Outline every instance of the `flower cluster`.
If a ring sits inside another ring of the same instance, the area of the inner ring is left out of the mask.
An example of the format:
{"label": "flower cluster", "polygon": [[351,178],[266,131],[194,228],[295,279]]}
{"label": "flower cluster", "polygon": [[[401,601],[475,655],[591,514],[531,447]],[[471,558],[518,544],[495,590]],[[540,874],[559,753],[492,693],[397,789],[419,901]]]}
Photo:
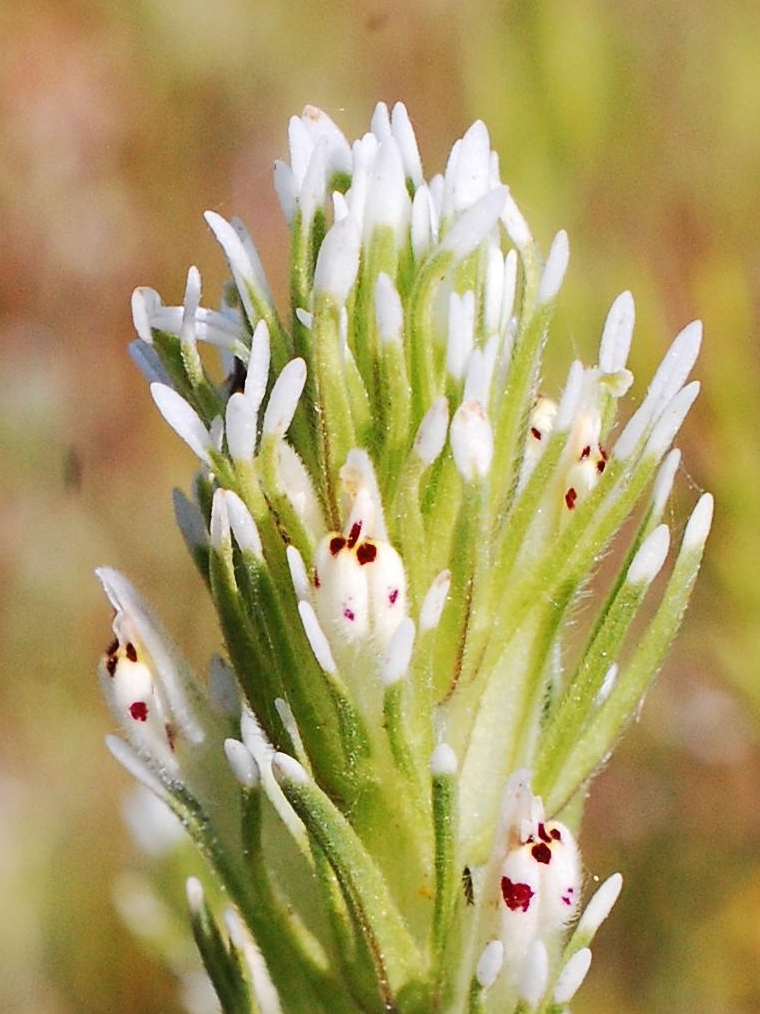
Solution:
{"label": "flower cluster", "polygon": [[[241,222],[206,213],[232,273],[218,310],[201,307],[201,275],[191,267],[182,306],[166,306],[152,289],[135,290],[133,353],[163,417],[200,459],[191,499],[176,493],[176,519],[219,615],[227,659],[213,661],[207,690],[189,670],[131,584],[109,568],[98,572],[115,610],[114,636],[101,664],[101,682],[127,740],[108,739],[115,756],[177,812],[225,888],[232,906],[224,935],[196,879],[187,885],[194,933],[224,1011],[562,1012],[590,967],[589,944],[621,887],[613,875],[581,911],[584,874],[575,836],[587,787],[638,706],[678,627],[697,573],[711,518],[712,499],[701,496],[674,554],[663,516],[681,456],[671,446],[699,388],[687,380],[701,344],[698,322],[679,334],[632,416],[619,426],[616,406],[634,380],[626,365],[635,319],[630,293],[615,300],[602,331],[597,366],[574,362],[556,399],[541,390],[541,365],[552,312],[568,261],[568,237],[560,231],[544,260],[500,173],[485,125],[476,122],[454,146],[444,173],[426,181],[406,109],[378,105],[368,134],[351,145],[327,115],[311,107],[289,123],[290,161],[275,164],[275,187],[291,233],[291,311],[284,317],[275,306],[255,245]],[[599,559],[614,543],[620,570],[578,618],[574,608]],[[631,638],[630,625],[659,573],[646,630]],[[201,342],[219,350],[225,380],[217,381]]]}

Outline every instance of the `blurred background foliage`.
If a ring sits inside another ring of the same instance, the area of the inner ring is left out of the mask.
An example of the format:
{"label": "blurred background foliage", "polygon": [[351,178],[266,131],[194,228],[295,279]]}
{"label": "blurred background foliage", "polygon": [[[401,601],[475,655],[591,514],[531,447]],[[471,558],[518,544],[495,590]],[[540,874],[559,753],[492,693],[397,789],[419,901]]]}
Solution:
{"label": "blurred background foliage", "polygon": [[[128,297],[135,283],[155,286],[169,302],[180,302],[188,264],[202,268],[207,303],[216,304],[226,267],[200,217],[206,207],[245,217],[281,295],[288,246],[271,185],[271,161],[286,154],[286,119],[309,102],[325,108],[352,138],[365,131],[375,101],[405,100],[417,128],[427,174],[440,170],[449,147],[475,117],[486,120],[513,192],[545,249],[560,226],[571,234],[571,265],[553,335],[549,388],[575,353],[592,358],[607,308],[620,289],[631,287],[637,301],[636,397],[674,333],[696,315],[705,320],[706,346],[698,369],[704,391],[680,441],[686,461],[670,519],[677,530],[700,488],[715,490],[719,510],[704,575],[684,632],[636,727],[593,789],[582,839],[589,879],[621,869],[627,879],[622,901],[597,942],[594,965],[575,1014],[749,1014],[760,1009],[760,672],[760,569],[758,341],[760,278],[760,8],[754,0],[616,0],[319,0],[0,0],[0,443],[3,447],[0,504],[0,899],[0,1006],[10,1014],[179,1012],[177,983],[118,920],[113,898],[138,897],[120,875],[138,876],[142,862],[119,816],[128,781],[101,745],[110,723],[97,691],[94,666],[109,637],[109,614],[91,571],[106,562],[130,573],[201,668],[219,642],[210,611],[173,527],[169,489],[188,485],[192,458],[162,424],[124,349],[132,334]],[[149,897],[135,918],[147,929],[171,916],[151,911]],[[185,961],[182,941],[173,940],[177,967]]]}

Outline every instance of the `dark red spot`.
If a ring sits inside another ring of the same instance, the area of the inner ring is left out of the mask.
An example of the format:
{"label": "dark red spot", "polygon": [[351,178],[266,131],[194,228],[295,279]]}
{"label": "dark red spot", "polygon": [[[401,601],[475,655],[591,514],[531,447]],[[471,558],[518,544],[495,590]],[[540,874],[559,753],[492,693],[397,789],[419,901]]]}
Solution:
{"label": "dark red spot", "polygon": [[165,726],[165,732],[168,744],[171,750],[174,751],[175,749],[175,736],[174,731],[171,725],[167,724]]}
{"label": "dark red spot", "polygon": [[540,822],[538,825],[538,837],[542,842],[550,843],[552,839],[550,835],[546,830],[544,823]]}
{"label": "dark red spot", "polygon": [[580,460],[583,460],[589,457],[591,452],[591,448],[590,445],[586,445],[583,449],[580,456]]}
{"label": "dark red spot", "polygon": [[367,541],[358,546],[356,552],[357,559],[360,565],[364,565],[372,562],[375,560],[377,553],[377,548],[375,544]]}
{"label": "dark red spot", "polygon": [[552,839],[560,842],[562,838],[561,833],[558,828],[553,828],[550,834]]}
{"label": "dark red spot", "polygon": [[137,652],[134,646],[131,642],[128,642],[125,647],[126,656],[132,663],[137,662]]}
{"label": "dark red spot", "polygon": [[346,539],[341,535],[331,538],[329,545],[330,552],[332,556],[336,556],[343,548],[346,544]]}
{"label": "dark red spot", "polygon": [[117,667],[118,660],[115,655],[110,655],[107,660],[106,667],[108,674],[114,678]]}
{"label": "dark red spot", "polygon": [[561,901],[568,906],[572,906],[574,898],[573,897],[575,892],[572,886],[567,888],[567,892],[561,896]]}
{"label": "dark red spot", "polygon": [[148,709],[147,704],[143,701],[135,701],[129,707],[129,713],[133,720],[143,722],[147,721],[148,715]]}
{"label": "dark red spot", "polygon": [[576,490],[572,487],[567,490],[565,494],[565,502],[568,509],[572,510],[575,506],[577,499],[578,494]]}
{"label": "dark red spot", "polygon": [[542,440],[542,434],[539,429],[535,427],[531,427],[530,431],[532,436],[538,441]]}
{"label": "dark red spot", "polygon": [[344,618],[350,622],[353,622],[355,619],[355,612],[348,607],[344,607],[343,614]]}
{"label": "dark red spot", "polygon": [[361,521],[357,521],[352,525],[347,543],[349,549],[352,549],[357,543],[361,533],[362,523]]}
{"label": "dark red spot", "polygon": [[531,850],[531,854],[535,861],[542,864],[550,864],[552,856],[551,848],[547,844],[542,842],[534,845]]}
{"label": "dark red spot", "polygon": [[516,883],[504,875],[501,879],[501,890],[504,901],[508,908],[512,911],[520,910],[524,912],[528,911],[534,893],[532,889],[528,884],[522,883]]}
{"label": "dark red spot", "polygon": [[319,588],[321,586],[321,582],[317,571],[315,568],[314,575],[314,584],[315,588]]}
{"label": "dark red spot", "polygon": [[394,589],[390,591],[388,598],[389,598],[389,603],[392,607],[396,603],[399,593],[399,589]]}
{"label": "dark red spot", "polygon": [[106,655],[111,656],[115,655],[117,653],[119,646],[119,642],[117,638],[115,638],[106,650]]}
{"label": "dark red spot", "polygon": [[606,465],[606,459],[599,459],[596,465],[596,469],[598,474],[602,474],[604,472]]}

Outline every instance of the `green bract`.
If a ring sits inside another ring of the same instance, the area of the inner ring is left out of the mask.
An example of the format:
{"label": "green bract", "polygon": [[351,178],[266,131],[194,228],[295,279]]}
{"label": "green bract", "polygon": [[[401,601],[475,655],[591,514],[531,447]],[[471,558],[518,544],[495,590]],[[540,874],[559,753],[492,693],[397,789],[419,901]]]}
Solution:
{"label": "green bract", "polygon": [[[607,318],[595,367],[573,363],[557,400],[540,390],[541,364],[552,312],[568,259],[568,237],[559,232],[545,262],[500,176],[485,126],[477,122],[453,148],[444,174],[426,182],[405,108],[379,105],[370,132],[351,146],[327,116],[311,107],[289,124],[291,162],[276,165],[275,185],[291,231],[291,310],[283,316],[274,305],[254,244],[240,222],[206,215],[232,271],[220,311],[202,309],[200,275],[191,268],[183,307],[165,307],[153,290],[137,289],[132,302],[138,337],[132,348],[162,415],[201,459],[192,501],[177,495],[177,519],[218,613],[229,665],[215,664],[209,693],[189,671],[129,582],[112,570],[99,572],[115,611],[115,638],[100,667],[104,690],[127,736],[110,744],[115,755],[179,814],[236,908],[223,932],[197,880],[188,884],[193,931],[224,1011],[355,1012],[562,1011],[582,980],[591,959],[588,945],[621,887],[618,876],[605,883],[573,931],[583,886],[575,835],[586,787],[638,706],[676,631],[698,569],[713,507],[709,494],[700,499],[675,550],[662,519],[680,456],[670,447],[699,387],[686,381],[699,349],[700,326],[692,323],[678,336],[631,419],[617,424],[617,403],[633,382],[626,365],[635,314],[630,293],[617,298]],[[585,636],[573,610],[579,594],[632,513],[616,577],[584,606]],[[631,621],[663,568],[647,630],[628,644]],[[200,341],[219,348],[228,378],[214,383],[197,350]],[[575,623],[572,650],[564,643],[568,622]]]}

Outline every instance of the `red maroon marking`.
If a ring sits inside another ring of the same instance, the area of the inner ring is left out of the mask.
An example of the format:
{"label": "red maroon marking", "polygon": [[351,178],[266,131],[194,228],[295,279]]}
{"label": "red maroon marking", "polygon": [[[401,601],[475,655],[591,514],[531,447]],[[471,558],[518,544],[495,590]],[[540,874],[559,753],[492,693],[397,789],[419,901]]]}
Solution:
{"label": "red maroon marking", "polygon": [[551,848],[546,844],[542,842],[534,845],[531,850],[531,854],[535,861],[539,863],[548,865],[551,862],[552,856]]}
{"label": "red maroon marking", "polygon": [[590,445],[586,445],[583,449],[580,456],[580,460],[583,460],[589,457],[591,452],[591,448]]}
{"label": "red maroon marking", "polygon": [[148,709],[147,704],[143,701],[135,701],[129,707],[129,713],[133,720],[143,722],[147,721],[148,715]]}
{"label": "red maroon marking", "polygon": [[119,639],[115,638],[106,650],[105,655],[112,656],[116,654],[120,645],[118,640]]}
{"label": "red maroon marking", "polygon": [[530,431],[532,436],[538,441],[542,440],[542,434],[539,429],[535,427],[531,427]]}
{"label": "red maroon marking", "polygon": [[125,647],[126,656],[132,663],[137,662],[137,652],[134,646],[131,642],[128,642]]}
{"label": "red maroon marking", "polygon": [[567,890],[566,894],[561,896],[561,901],[568,906],[572,906],[574,901],[573,897],[574,893],[574,889],[571,885]]}
{"label": "red maroon marking", "polygon": [[598,474],[602,474],[604,472],[606,465],[606,459],[601,459],[597,461],[596,468]]}
{"label": "red maroon marking", "polygon": [[399,589],[393,589],[389,594],[388,599],[389,597],[389,603],[392,607],[396,603],[399,593]]}
{"label": "red maroon marking", "polygon": [[550,834],[546,830],[544,822],[539,822],[538,827],[538,838],[542,841],[548,843],[552,841]]}
{"label": "red maroon marking", "polygon": [[171,725],[167,724],[165,726],[165,732],[170,749],[174,752],[175,748],[175,736],[174,731]]}
{"label": "red maroon marking", "polygon": [[353,622],[355,619],[355,612],[348,607],[344,607],[343,614],[344,618],[350,622]]}
{"label": "red maroon marking", "polygon": [[108,673],[111,677],[114,677],[116,672],[118,661],[117,657],[114,655],[110,655],[107,660],[106,664],[106,668]]}
{"label": "red maroon marking", "polygon": [[550,833],[553,840],[560,841],[562,840],[562,836],[560,830],[554,827]]}
{"label": "red maroon marking", "polygon": [[347,542],[348,548],[351,549],[355,546],[361,533],[362,526],[362,522],[358,521],[353,524],[350,531]]}
{"label": "red maroon marking", "polygon": [[317,571],[315,568],[314,575],[314,584],[315,588],[319,588],[321,584],[321,582]]}
{"label": "red maroon marking", "polygon": [[336,556],[346,544],[346,539],[340,535],[331,538],[329,545],[330,552],[332,556]]}
{"label": "red maroon marking", "polygon": [[370,542],[364,542],[357,547],[356,556],[360,565],[364,565],[372,562],[375,560],[377,553],[377,548],[375,544]]}
{"label": "red maroon marking", "polygon": [[501,879],[501,890],[504,901],[508,908],[512,911],[520,910],[523,912],[528,912],[534,892],[528,884],[522,883],[516,883],[504,875]]}
{"label": "red maroon marking", "polygon": [[565,497],[565,502],[568,509],[572,510],[575,506],[577,499],[578,494],[576,490],[572,487],[567,490]]}

